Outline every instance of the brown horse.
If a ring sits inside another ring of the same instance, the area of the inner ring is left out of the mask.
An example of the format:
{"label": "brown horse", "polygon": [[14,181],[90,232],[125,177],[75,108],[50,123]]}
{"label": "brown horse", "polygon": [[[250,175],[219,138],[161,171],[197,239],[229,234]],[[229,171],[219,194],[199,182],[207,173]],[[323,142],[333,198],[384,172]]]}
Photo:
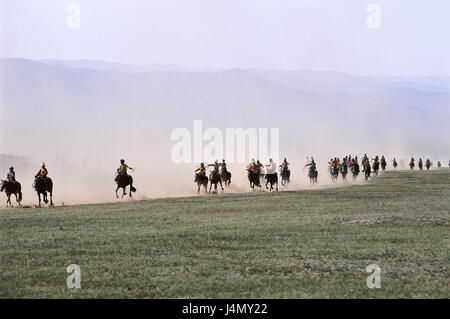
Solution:
{"label": "brown horse", "polygon": [[221,177],[218,171],[214,171],[214,169],[210,174],[209,180],[210,184],[209,194],[210,192],[211,194],[212,185],[214,185],[214,191],[217,192],[217,184],[219,183],[222,190],[223,191],[224,189],[222,185]]}
{"label": "brown horse", "polygon": [[130,186],[130,190],[129,195],[130,199],[132,196],[132,192],[136,192],[136,188],[134,187],[133,186],[133,180],[132,176],[128,175],[117,174],[115,181],[117,183],[117,187],[115,193],[116,193],[116,197],[119,198],[117,191],[120,189],[118,188],[122,188],[123,190],[122,198],[127,194],[126,191],[126,187],[129,186]]}
{"label": "brown horse", "polygon": [[22,199],[21,184],[18,182],[12,182],[4,180],[1,180],[1,187],[0,192],[6,191],[5,192],[7,196],[7,200],[6,207],[8,207],[8,204],[12,206],[13,206],[10,198],[12,194],[14,194],[16,198],[16,200],[20,207]]}
{"label": "brown horse", "polygon": [[53,183],[50,177],[36,177],[35,180],[34,187],[38,195],[39,202],[39,206],[37,207],[41,207],[41,194],[43,197],[43,202],[47,204],[48,202],[47,191],[50,195],[50,206],[54,206],[52,199]]}

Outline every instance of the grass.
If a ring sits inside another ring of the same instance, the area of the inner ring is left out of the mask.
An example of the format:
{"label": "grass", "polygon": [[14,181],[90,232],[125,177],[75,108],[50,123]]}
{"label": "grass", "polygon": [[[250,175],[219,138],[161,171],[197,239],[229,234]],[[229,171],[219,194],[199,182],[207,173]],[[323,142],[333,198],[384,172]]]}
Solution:
{"label": "grass", "polygon": [[[428,171],[406,171],[386,172],[367,184],[333,188],[297,191],[217,195],[38,209],[9,209],[0,211],[0,297],[7,298],[449,298],[449,251],[450,169]],[[68,289],[66,285],[66,266],[75,263],[81,267],[81,289]],[[368,289],[366,267],[375,263],[381,267],[381,289]]]}

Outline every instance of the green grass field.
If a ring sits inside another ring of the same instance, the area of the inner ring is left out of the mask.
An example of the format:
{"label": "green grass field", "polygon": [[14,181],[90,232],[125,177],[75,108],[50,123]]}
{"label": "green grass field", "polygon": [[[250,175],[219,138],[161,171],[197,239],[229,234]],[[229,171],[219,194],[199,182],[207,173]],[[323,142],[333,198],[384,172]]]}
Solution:
{"label": "green grass field", "polygon": [[[450,204],[450,169],[428,171],[407,171],[387,172],[366,184],[332,188],[272,193],[262,192],[162,199],[119,203],[32,209],[28,208],[0,210],[0,298],[306,298],[449,298]],[[66,285],[66,266],[77,263],[81,269],[81,289],[68,289]],[[368,264],[378,264],[381,268],[381,288],[369,289],[366,285]]]}

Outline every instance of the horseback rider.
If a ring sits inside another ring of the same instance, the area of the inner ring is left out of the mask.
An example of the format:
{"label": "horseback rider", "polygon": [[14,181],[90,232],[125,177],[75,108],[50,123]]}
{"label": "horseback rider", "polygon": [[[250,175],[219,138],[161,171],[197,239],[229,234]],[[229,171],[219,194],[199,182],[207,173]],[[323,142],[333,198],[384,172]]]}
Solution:
{"label": "horseback rider", "polygon": [[35,176],[35,178],[46,178],[48,174],[48,171],[46,167],[44,162],[43,162],[41,167],[40,169]]}
{"label": "horseback rider", "polygon": [[6,179],[8,182],[14,183],[16,182],[15,175],[14,167],[10,167],[9,169],[9,173],[8,171]]}
{"label": "horseback rider", "polygon": [[123,176],[127,176],[127,170],[128,168],[134,171],[134,169],[126,164],[124,159],[121,159],[120,161],[120,165],[118,170],[119,174],[119,175]]}
{"label": "horseback rider", "polygon": [[269,160],[269,163],[264,166],[268,167],[268,169],[266,173],[267,174],[276,174],[276,166],[271,157]]}
{"label": "horseback rider", "polygon": [[223,159],[221,164],[222,170],[223,171],[227,171],[227,165],[225,161],[225,159]]}
{"label": "horseback rider", "polygon": [[312,166],[309,168],[313,171],[317,170],[316,169],[316,164],[313,157],[311,157],[311,161],[305,165],[305,167],[308,166]]}
{"label": "horseback rider", "polygon": [[219,175],[219,167],[223,166],[221,165],[223,164],[219,164],[217,160],[212,164],[208,164],[207,166],[209,167],[209,166],[213,167],[213,169],[210,174],[211,177],[214,173],[215,174]]}
{"label": "horseback rider", "polygon": [[35,181],[34,186],[36,189],[36,183],[38,179],[40,179],[44,181],[46,184],[47,180],[48,171],[47,169],[44,162],[43,162],[41,167],[40,169],[35,176]]}
{"label": "horseback rider", "polygon": [[203,162],[202,164],[201,162],[200,167],[198,167],[195,171],[195,182],[197,182],[198,177],[205,177],[206,175],[206,169]]}
{"label": "horseback rider", "polygon": [[278,166],[281,168],[281,172],[284,172],[284,170],[289,171],[288,165],[290,165],[287,161],[285,157],[284,160],[282,164]]}

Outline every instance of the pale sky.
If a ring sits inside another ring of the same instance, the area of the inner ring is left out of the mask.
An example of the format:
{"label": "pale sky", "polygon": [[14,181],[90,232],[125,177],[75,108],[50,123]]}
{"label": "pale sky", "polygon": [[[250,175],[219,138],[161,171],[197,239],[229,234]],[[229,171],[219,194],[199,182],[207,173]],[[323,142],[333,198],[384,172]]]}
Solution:
{"label": "pale sky", "polygon": [[[0,0],[0,57],[23,57],[33,59],[94,59],[132,64],[173,63],[188,66],[227,68],[259,68],[305,70],[333,70],[362,75],[450,75],[450,0],[140,0]],[[380,10],[380,28],[371,29],[365,24],[369,14],[366,8],[371,4],[377,4]],[[80,9],[80,28],[69,28],[67,22],[71,13],[67,13],[68,4],[77,4]]]}

